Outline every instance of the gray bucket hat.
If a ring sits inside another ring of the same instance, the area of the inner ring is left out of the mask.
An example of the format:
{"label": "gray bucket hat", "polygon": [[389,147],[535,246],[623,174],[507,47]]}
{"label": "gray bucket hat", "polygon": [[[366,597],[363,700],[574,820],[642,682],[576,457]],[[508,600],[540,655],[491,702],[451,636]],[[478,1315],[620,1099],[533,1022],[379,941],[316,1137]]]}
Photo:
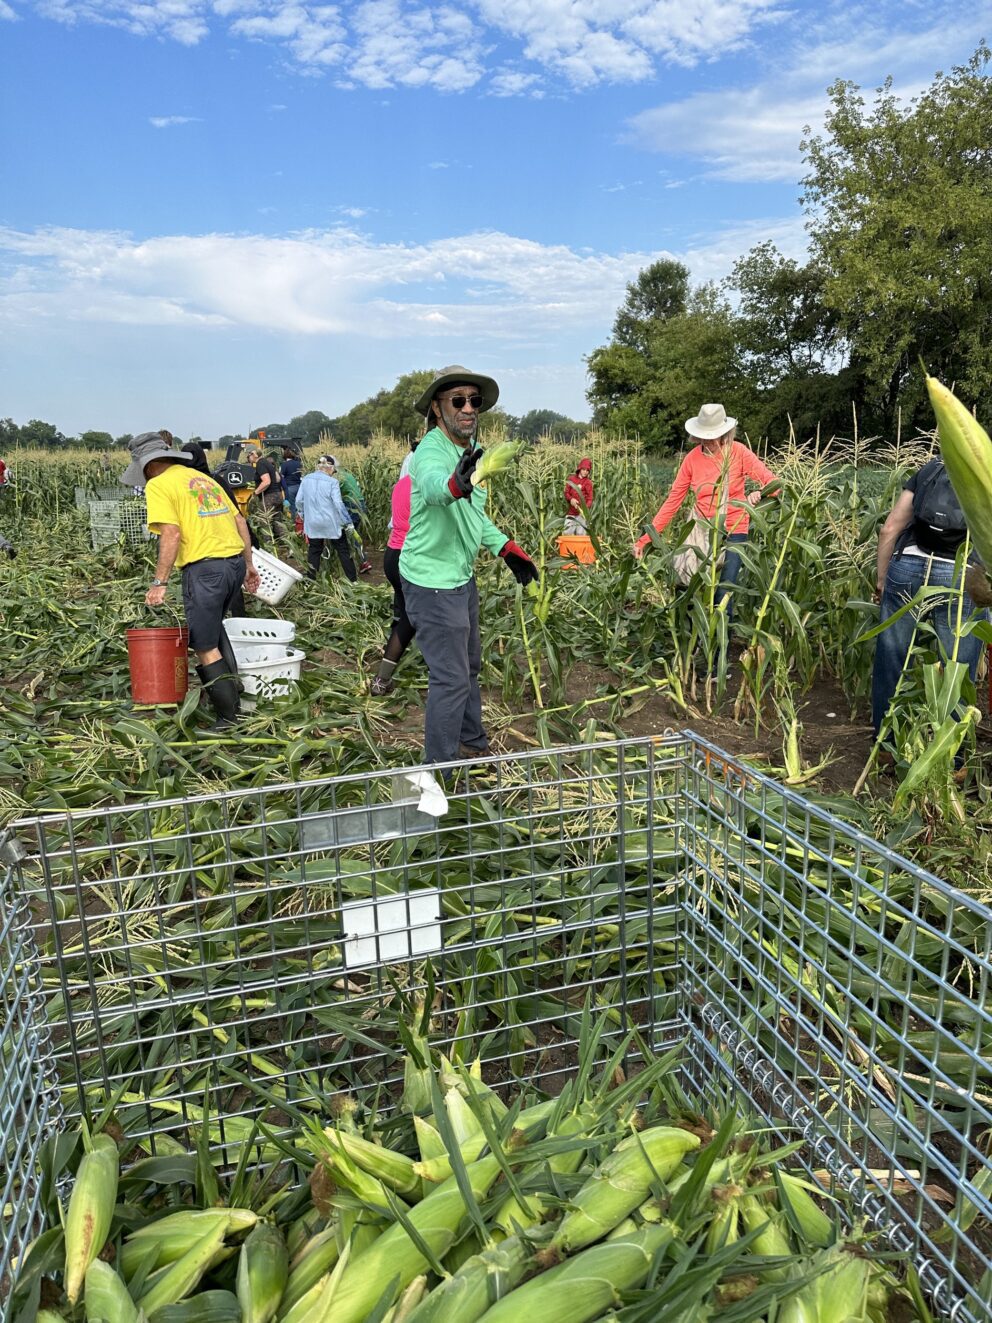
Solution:
{"label": "gray bucket hat", "polygon": [[130,487],[143,487],[146,481],[144,471],[146,465],[154,459],[165,459],[189,465],[192,463],[192,454],[172,448],[160,432],[146,432],[133,438],[129,444],[132,460],[120,479],[121,484]]}
{"label": "gray bucket hat", "polygon": [[449,386],[468,384],[475,386],[484,399],[480,412],[485,412],[495,405],[499,397],[499,388],[494,379],[485,375],[472,372],[460,365],[450,365],[436,372],[430,385],[417,401],[415,405],[416,412],[426,417],[430,414],[430,405],[437,393]]}

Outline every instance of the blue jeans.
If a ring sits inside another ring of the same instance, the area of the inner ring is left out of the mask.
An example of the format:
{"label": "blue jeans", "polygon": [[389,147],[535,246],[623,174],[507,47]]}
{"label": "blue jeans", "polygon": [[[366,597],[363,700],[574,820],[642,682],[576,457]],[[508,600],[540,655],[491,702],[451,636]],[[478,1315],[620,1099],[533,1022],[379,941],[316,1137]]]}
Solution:
{"label": "blue jeans", "polygon": [[733,620],[733,590],[737,583],[742,565],[742,558],[732,545],[748,541],[748,533],[731,533],[726,538],[726,551],[723,565],[720,572],[720,579],[714,595],[714,604],[718,605],[725,598],[730,598],[726,610],[728,623]]}
{"label": "blue jeans", "polygon": [[[936,631],[943,653],[950,658],[954,648],[954,628],[957,617],[957,594],[948,597],[936,596],[925,600],[920,612],[909,611],[877,637],[872,680],[872,722],[877,737],[894,694],[907,657],[913,644],[917,621],[920,616]],[[912,555],[900,555],[893,558],[888,570],[881,602],[880,620],[884,622],[926,585],[953,586],[955,563]],[[956,658],[967,665],[974,682],[982,645],[981,640],[972,633],[959,639]],[[974,611],[974,604],[966,592],[961,600],[962,620],[966,621]]]}

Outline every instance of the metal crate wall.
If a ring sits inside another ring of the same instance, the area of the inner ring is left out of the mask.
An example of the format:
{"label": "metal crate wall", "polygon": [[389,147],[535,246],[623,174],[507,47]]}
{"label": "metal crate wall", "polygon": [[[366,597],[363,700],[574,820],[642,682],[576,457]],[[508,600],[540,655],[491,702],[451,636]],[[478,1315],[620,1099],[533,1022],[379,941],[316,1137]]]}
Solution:
{"label": "metal crate wall", "polygon": [[0,1305],[4,1298],[11,1263],[41,1230],[40,1219],[41,1184],[37,1156],[42,1145],[61,1125],[60,1093],[54,1072],[40,980],[40,968],[31,928],[27,901],[13,889],[14,853],[0,846],[0,1211]]}
{"label": "metal crate wall", "polygon": [[486,1058],[490,1082],[530,1079],[552,1092],[574,1070],[582,1005],[593,994],[613,1045],[636,1029],[630,1060],[682,1043],[686,1087],[714,1101],[731,1097],[805,1139],[809,1170],[826,1171],[915,1261],[940,1308],[960,1320],[990,1318],[988,1161],[983,1146],[992,1127],[988,993],[992,912],[695,737],[684,735],[506,756],[490,760],[451,797],[448,813],[436,820],[422,813],[403,772],[383,772],[191,799],[48,816],[14,827],[29,853],[20,870],[20,888],[31,900],[54,1059],[70,1116],[86,1092],[126,1086],[118,1108],[130,1134],[180,1131],[196,1114],[210,1086],[219,1144],[236,1144],[265,1103],[241,1086],[244,1075],[272,1083],[301,1106],[338,1091],[373,1091],[385,1106],[401,1085],[403,1048],[395,1025],[404,1005],[432,995],[439,1045],[460,1041]]}
{"label": "metal crate wall", "polygon": [[151,537],[146,522],[146,507],[143,498],[89,501],[92,547],[96,549],[113,544],[123,537],[129,545],[139,545]]}

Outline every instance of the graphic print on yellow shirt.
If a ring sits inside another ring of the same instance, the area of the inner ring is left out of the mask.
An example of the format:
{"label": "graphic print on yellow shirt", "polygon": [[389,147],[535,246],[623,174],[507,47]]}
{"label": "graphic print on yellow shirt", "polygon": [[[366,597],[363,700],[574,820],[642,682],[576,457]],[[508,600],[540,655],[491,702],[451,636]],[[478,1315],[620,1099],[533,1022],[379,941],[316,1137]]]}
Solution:
{"label": "graphic print on yellow shirt", "polygon": [[148,528],[155,533],[160,533],[164,524],[180,528],[180,545],[176,560],[176,567],[208,558],[224,558],[240,554],[245,549],[235,521],[235,508],[215,480],[176,463],[148,482],[146,488]]}

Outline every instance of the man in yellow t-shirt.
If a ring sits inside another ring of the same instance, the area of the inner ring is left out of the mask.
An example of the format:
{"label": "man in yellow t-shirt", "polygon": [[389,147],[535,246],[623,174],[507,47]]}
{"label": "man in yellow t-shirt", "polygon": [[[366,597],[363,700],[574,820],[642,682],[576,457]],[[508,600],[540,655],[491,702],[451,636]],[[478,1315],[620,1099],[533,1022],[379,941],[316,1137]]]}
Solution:
{"label": "man in yellow t-shirt", "polygon": [[259,576],[253,565],[250,537],[246,523],[217,481],[192,468],[190,454],[170,448],[171,436],[158,432],[141,434],[130,442],[132,462],[120,480],[126,486],[146,486],[148,528],[160,538],[156,571],[144,601],[154,608],[164,604],[168,579],[174,568],[181,569],[183,604],[191,647],[198,657],[197,673],[218,716],[217,727],[233,725],[240,703],[236,658],[222,623],[243,585],[251,592],[259,587]]}

